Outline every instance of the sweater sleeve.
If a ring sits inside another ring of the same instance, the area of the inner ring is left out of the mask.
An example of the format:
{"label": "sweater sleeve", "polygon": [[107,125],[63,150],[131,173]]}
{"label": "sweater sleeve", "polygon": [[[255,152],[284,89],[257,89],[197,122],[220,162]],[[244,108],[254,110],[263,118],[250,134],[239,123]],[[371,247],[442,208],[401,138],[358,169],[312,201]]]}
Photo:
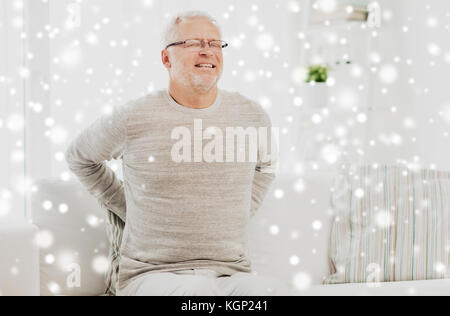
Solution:
{"label": "sweater sleeve", "polygon": [[108,167],[105,161],[121,158],[125,149],[127,141],[126,112],[127,107],[123,105],[114,107],[112,113],[102,115],[76,137],[72,141],[69,145],[65,153],[65,158],[69,168],[90,193],[94,196],[102,207],[106,207],[118,216],[124,221],[126,217],[126,203],[124,185],[112,169]]}
{"label": "sweater sleeve", "polygon": [[278,169],[278,153],[277,130],[272,127],[270,118],[263,109],[263,118],[261,127],[267,127],[266,137],[260,137],[258,143],[258,161],[255,169],[255,173],[253,182],[251,207],[250,216],[252,217],[256,214],[272,183],[276,177],[276,173]]}

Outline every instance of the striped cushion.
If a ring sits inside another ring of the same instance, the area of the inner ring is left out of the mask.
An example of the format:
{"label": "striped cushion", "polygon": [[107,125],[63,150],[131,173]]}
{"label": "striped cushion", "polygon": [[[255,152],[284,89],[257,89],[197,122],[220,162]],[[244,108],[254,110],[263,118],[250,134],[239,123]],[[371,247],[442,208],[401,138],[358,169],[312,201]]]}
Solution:
{"label": "striped cushion", "polygon": [[332,199],[334,218],[330,239],[329,254],[331,266],[331,275],[325,280],[324,284],[403,281],[449,278],[450,268],[450,173],[423,169],[415,171],[402,166],[366,166],[349,168],[335,178]]}
{"label": "striped cushion", "polygon": [[110,263],[108,271],[106,273],[106,289],[105,294],[109,296],[115,296],[119,270],[120,250],[125,223],[116,215],[113,212],[106,208],[107,214],[107,228],[108,236],[110,243],[109,261]]}

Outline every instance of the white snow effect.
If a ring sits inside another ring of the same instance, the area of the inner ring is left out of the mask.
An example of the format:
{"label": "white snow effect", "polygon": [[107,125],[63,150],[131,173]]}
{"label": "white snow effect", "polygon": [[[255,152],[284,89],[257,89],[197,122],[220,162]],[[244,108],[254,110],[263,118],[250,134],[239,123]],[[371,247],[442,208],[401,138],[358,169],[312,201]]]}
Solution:
{"label": "white snow effect", "polygon": [[297,266],[300,262],[300,258],[297,256],[291,256],[289,259],[290,264],[293,266]]}
{"label": "white snow effect", "polygon": [[61,288],[60,285],[55,282],[51,282],[47,284],[47,287],[52,294],[56,295],[60,293],[61,292]]}
{"label": "white snow effect", "polygon": [[66,142],[68,138],[68,132],[64,127],[60,126],[55,126],[48,133],[53,144],[60,145],[66,143]]}
{"label": "white snow effect", "polygon": [[273,235],[278,235],[280,231],[280,227],[276,225],[273,225],[269,227],[269,232]]}
{"label": "white snow effect", "polygon": [[435,265],[435,271],[439,274],[445,274],[447,273],[447,269],[448,269],[446,265],[445,264],[441,262],[437,262]]}
{"label": "white snow effect", "polygon": [[60,252],[56,257],[56,261],[58,268],[62,271],[66,272],[70,271],[74,264],[76,264],[78,260],[75,251],[66,249]]}
{"label": "white snow effect", "polygon": [[325,13],[331,13],[335,11],[338,5],[337,0],[317,0],[314,7],[324,12]]}
{"label": "white snow effect", "polygon": [[258,25],[259,21],[257,16],[251,15],[253,16],[249,16],[247,22],[250,27],[256,27]]}
{"label": "white snow effect", "polygon": [[352,65],[351,70],[351,75],[355,78],[361,78],[363,76],[364,72],[364,70],[362,66],[358,64],[354,64],[356,65]]}
{"label": "white snow effect", "polygon": [[62,214],[66,214],[69,210],[69,208],[67,204],[60,204],[58,208],[59,212]]}
{"label": "white snow effect", "polygon": [[384,229],[382,228],[387,228],[394,224],[393,219],[390,214],[390,213],[384,210],[377,212],[375,216],[375,222],[378,227]]}
{"label": "white snow effect", "polygon": [[379,73],[379,77],[382,83],[388,84],[392,84],[396,82],[398,78],[398,72],[395,66],[391,65],[386,65],[382,67]]}
{"label": "white snow effect", "polygon": [[95,257],[92,263],[92,268],[95,272],[99,274],[103,274],[107,272],[109,268],[110,264],[109,260],[107,257],[103,256],[98,256],[96,257]]}
{"label": "white snow effect", "polygon": [[89,215],[86,219],[87,222],[91,227],[95,228],[99,226],[101,222],[99,218],[97,216],[90,214],[92,215]]}
{"label": "white snow effect", "polygon": [[20,163],[24,162],[25,156],[23,150],[13,150],[10,154],[10,160],[14,163]]}
{"label": "white snow effect", "polygon": [[299,13],[301,11],[301,7],[298,1],[289,1],[287,7],[290,12],[295,13]]}
{"label": "white snow effect", "polygon": [[310,275],[310,274],[303,272],[299,272],[295,274],[293,278],[293,284],[296,290],[300,291],[304,291],[309,289],[311,287],[312,283],[312,279]]}
{"label": "white snow effect", "polygon": [[312,224],[312,228],[313,226],[314,231],[320,231],[323,227],[323,223],[321,221],[317,220],[318,221],[314,221]]}
{"label": "white snow effect", "polygon": [[350,109],[354,107],[358,104],[358,96],[354,91],[346,89],[343,89],[338,93],[337,98],[337,104],[340,108],[345,109]]}
{"label": "white snow effect", "polygon": [[292,74],[292,78],[293,82],[299,85],[303,84],[304,83],[306,79],[308,74],[308,70],[304,67],[297,67],[293,69]]}
{"label": "white snow effect", "polygon": [[259,98],[259,104],[265,109],[270,109],[272,106],[272,101],[269,97],[265,96],[263,96]]}
{"label": "white snow effect", "polygon": [[70,70],[76,69],[77,68],[81,65],[83,56],[82,51],[80,47],[67,47],[62,50],[62,51],[59,58],[60,64],[63,68]]}
{"label": "white snow effect", "polygon": [[47,211],[51,210],[53,206],[53,203],[51,201],[47,200],[43,202],[42,205],[43,209]]}
{"label": "white snow effect", "polygon": [[336,163],[339,159],[341,155],[341,151],[340,151],[339,147],[333,144],[328,144],[323,147],[321,151],[321,158],[328,164],[332,165]]}
{"label": "white snow effect", "polygon": [[298,193],[303,193],[305,191],[306,187],[305,181],[302,179],[298,179],[294,184],[294,190]]}
{"label": "white snow effect", "polygon": [[426,23],[429,28],[436,28],[438,26],[439,22],[438,18],[434,16],[431,16],[427,18]]}
{"label": "white snow effect", "polygon": [[45,262],[50,265],[54,264],[56,260],[54,255],[50,254],[49,254],[45,256]]}
{"label": "white snow effect", "polygon": [[263,51],[268,51],[272,49],[275,44],[275,40],[272,34],[266,33],[259,35],[256,40],[256,44],[258,48],[259,49]]}
{"label": "white snow effect", "polygon": [[96,33],[92,32],[88,32],[90,33],[86,34],[85,39],[87,43],[93,46],[98,44],[99,43],[99,39]]}
{"label": "white snow effect", "polygon": [[429,43],[427,47],[429,54],[431,54],[433,56],[439,56],[442,52],[442,48],[441,50],[440,46],[435,43]]}
{"label": "white snow effect", "polygon": [[285,194],[283,190],[281,189],[276,189],[274,193],[275,198],[277,199],[281,199],[283,198]]}
{"label": "white snow effect", "polygon": [[450,52],[446,52],[444,56],[444,61],[449,64],[450,64]]}
{"label": "white snow effect", "polygon": [[360,188],[359,188],[355,190],[354,195],[358,198],[360,199],[364,198],[365,194],[365,193],[364,189]]}
{"label": "white snow effect", "polygon": [[25,122],[24,123],[24,118],[22,115],[15,113],[16,114],[12,114],[8,117],[6,125],[9,130],[14,133],[17,133],[22,132]]}
{"label": "white snow effect", "polygon": [[414,118],[410,117],[405,117],[403,121],[403,126],[408,129],[412,129],[416,128],[416,122]]}
{"label": "white snow effect", "polygon": [[54,242],[54,238],[53,234],[49,231],[48,230],[44,230],[37,233],[35,238],[35,242],[39,248],[40,247],[42,249],[46,249],[52,246]]}
{"label": "white snow effect", "polygon": [[293,103],[296,107],[300,107],[302,106],[304,102],[302,97],[298,96],[294,98]]}
{"label": "white snow effect", "polygon": [[311,121],[315,124],[317,125],[321,123],[322,123],[323,119],[321,115],[319,114],[315,114],[311,117]]}

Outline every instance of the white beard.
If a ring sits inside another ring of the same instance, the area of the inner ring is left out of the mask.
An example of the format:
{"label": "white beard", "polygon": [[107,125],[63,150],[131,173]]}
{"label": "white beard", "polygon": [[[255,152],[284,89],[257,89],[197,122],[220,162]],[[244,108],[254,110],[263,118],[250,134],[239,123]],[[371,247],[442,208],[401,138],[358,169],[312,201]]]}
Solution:
{"label": "white beard", "polygon": [[193,73],[188,72],[183,70],[183,66],[176,61],[172,61],[172,77],[176,79],[181,85],[191,88],[195,91],[203,92],[207,92],[211,90],[211,89],[215,87],[220,78],[221,74],[217,75],[211,80],[206,80],[200,75]]}

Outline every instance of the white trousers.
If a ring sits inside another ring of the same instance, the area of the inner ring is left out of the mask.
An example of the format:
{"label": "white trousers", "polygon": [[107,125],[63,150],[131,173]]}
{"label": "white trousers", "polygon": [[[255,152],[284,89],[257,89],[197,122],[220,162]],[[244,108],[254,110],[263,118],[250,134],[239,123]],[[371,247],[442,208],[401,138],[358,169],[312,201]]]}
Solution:
{"label": "white trousers", "polygon": [[268,276],[259,276],[249,273],[239,272],[231,276],[219,276],[217,272],[207,269],[190,269],[178,271],[148,274],[136,279],[123,289],[118,291],[117,296],[289,296],[293,295],[287,284],[281,280]]}

